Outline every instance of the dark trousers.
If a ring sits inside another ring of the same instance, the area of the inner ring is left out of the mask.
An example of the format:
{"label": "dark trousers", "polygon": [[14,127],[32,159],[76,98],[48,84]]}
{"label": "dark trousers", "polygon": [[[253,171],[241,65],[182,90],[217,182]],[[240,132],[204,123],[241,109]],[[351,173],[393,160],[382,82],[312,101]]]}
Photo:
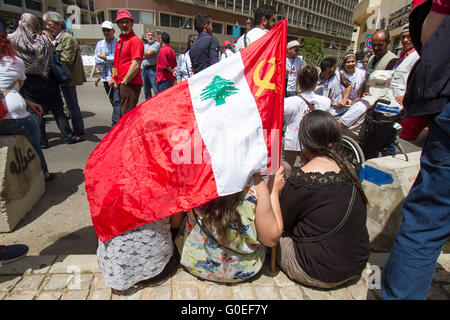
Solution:
{"label": "dark trousers", "polygon": [[109,85],[107,81],[104,81],[104,87],[109,99],[111,104],[113,108],[112,119],[112,125],[114,126],[119,120],[121,116],[121,108],[119,96],[119,89],[118,87],[110,86]]}

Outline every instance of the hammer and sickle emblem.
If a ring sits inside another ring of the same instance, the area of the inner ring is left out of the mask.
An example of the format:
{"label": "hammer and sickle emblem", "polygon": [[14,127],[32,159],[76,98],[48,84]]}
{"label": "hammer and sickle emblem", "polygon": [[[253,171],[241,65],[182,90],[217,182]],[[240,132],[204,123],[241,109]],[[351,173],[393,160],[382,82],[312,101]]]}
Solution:
{"label": "hammer and sickle emblem", "polygon": [[256,92],[255,96],[260,96],[265,89],[271,90],[275,90],[276,92],[276,87],[275,83],[271,83],[270,81],[275,72],[276,68],[275,61],[275,57],[273,57],[267,62],[272,65],[270,69],[266,74],[262,80],[260,77],[260,70],[262,66],[265,62],[265,59],[260,62],[257,67],[253,76],[253,79],[256,86],[259,87],[257,92]]}

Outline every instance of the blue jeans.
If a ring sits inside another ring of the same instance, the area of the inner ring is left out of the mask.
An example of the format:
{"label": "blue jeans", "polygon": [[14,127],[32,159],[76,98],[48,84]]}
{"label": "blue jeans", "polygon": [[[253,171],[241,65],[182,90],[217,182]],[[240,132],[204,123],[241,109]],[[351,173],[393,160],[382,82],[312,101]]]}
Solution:
{"label": "blue jeans", "polygon": [[25,135],[28,139],[33,147],[40,158],[41,167],[44,174],[44,176],[48,173],[48,169],[45,157],[40,146],[40,129],[36,124],[36,120],[31,114],[25,118],[19,119],[15,119],[6,123],[0,123],[0,135]]}
{"label": "blue jeans", "polygon": [[104,81],[104,87],[109,99],[111,104],[113,108],[112,119],[112,123],[113,127],[120,119],[121,115],[121,107],[119,97],[119,87],[110,86],[112,87],[110,87],[107,81]]}
{"label": "blue jeans", "polygon": [[80,136],[84,134],[84,123],[82,117],[80,108],[78,102],[77,94],[76,90],[76,86],[71,86],[67,87],[61,87],[66,102],[72,118],[72,125],[75,136]]}
{"label": "blue jeans", "polygon": [[152,97],[152,93],[151,89],[153,88],[153,90],[155,93],[155,95],[159,93],[160,92],[159,87],[156,80],[156,66],[147,69],[143,68],[141,70],[142,74],[143,84],[145,97],[146,101]]}
{"label": "blue jeans", "polygon": [[173,86],[174,81],[173,83],[173,81],[164,80],[166,81],[162,81],[158,82],[159,92],[161,92],[167,89],[172,86]]}
{"label": "blue jeans", "polygon": [[447,104],[442,112],[429,121],[429,133],[421,155],[420,165],[421,169],[406,199],[403,209],[403,219],[390,256],[385,268],[382,278],[382,299],[426,299],[436,267],[436,262],[445,243],[450,235],[450,183],[450,104]]}

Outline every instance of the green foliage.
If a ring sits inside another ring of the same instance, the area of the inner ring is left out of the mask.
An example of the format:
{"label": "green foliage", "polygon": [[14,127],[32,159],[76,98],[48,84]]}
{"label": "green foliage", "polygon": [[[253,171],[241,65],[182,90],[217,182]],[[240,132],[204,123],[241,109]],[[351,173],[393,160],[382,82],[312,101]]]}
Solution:
{"label": "green foliage", "polygon": [[216,106],[218,106],[226,103],[225,98],[229,96],[237,93],[238,89],[233,86],[234,84],[232,81],[225,79],[219,76],[215,76],[210,84],[202,90],[201,95],[201,101],[209,99],[214,99],[216,103]]}
{"label": "green foliage", "polygon": [[325,51],[324,44],[323,40],[312,37],[313,38],[307,38],[303,39],[303,43],[304,45],[305,46],[300,49],[300,53],[304,58],[308,65],[317,66],[326,53]]}

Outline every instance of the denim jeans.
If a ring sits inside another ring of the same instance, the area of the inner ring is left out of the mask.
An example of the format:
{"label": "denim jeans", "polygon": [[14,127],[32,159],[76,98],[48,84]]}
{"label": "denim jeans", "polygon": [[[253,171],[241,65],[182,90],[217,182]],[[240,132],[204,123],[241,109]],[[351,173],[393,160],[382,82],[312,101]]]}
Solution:
{"label": "denim jeans", "polygon": [[403,219],[382,277],[382,299],[426,299],[436,267],[436,262],[445,243],[450,235],[450,183],[450,104],[447,104],[442,112],[429,121],[429,133],[421,155],[420,165],[421,169],[407,197],[403,207]]}
{"label": "denim jeans", "polygon": [[113,127],[120,119],[121,115],[121,106],[119,98],[119,87],[110,86],[112,87],[110,87],[107,81],[104,81],[104,87],[109,99],[111,104],[113,108],[112,119],[112,123]]}
{"label": "denim jeans", "polygon": [[156,67],[152,67],[147,69],[143,68],[142,69],[142,75],[143,83],[145,98],[147,100],[152,97],[152,92],[151,90],[152,88],[156,96],[160,91],[156,79]]}
{"label": "denim jeans", "polygon": [[67,87],[61,87],[66,102],[72,118],[72,125],[75,136],[80,136],[84,134],[84,123],[82,117],[80,108],[78,102],[76,86],[71,86]]}
{"label": "denim jeans", "polygon": [[40,158],[41,167],[43,172],[44,176],[48,173],[48,169],[45,157],[40,146],[40,131],[36,124],[36,118],[35,120],[31,114],[25,118],[19,119],[15,119],[7,123],[0,123],[0,135],[25,135],[28,139],[33,147]]}
{"label": "denim jeans", "polygon": [[173,81],[165,80],[166,81],[162,81],[158,82],[158,86],[160,91],[158,92],[161,92],[167,89],[172,86],[173,86],[174,81],[173,83]]}

